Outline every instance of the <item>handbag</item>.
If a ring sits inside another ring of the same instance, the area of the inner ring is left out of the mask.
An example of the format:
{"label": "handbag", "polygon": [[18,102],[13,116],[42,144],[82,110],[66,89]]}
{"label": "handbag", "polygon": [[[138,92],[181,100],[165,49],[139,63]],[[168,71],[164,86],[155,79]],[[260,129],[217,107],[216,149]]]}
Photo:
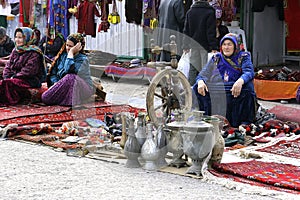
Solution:
{"label": "handbag", "polygon": [[113,24],[117,24],[120,23],[120,15],[118,13],[116,5],[116,1],[114,0],[112,2],[113,6],[112,13],[109,14],[108,18],[108,22]]}
{"label": "handbag", "polygon": [[178,68],[176,68],[180,71],[188,78],[190,67],[190,61],[191,51],[187,52],[183,52],[183,53],[178,63]]}

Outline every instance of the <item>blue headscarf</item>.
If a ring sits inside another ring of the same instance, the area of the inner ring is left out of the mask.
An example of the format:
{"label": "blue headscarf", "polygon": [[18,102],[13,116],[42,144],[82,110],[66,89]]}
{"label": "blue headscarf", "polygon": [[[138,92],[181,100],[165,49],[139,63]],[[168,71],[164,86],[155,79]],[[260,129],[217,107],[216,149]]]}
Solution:
{"label": "blue headscarf", "polygon": [[[220,58],[218,66],[218,72],[222,77],[222,79],[226,82],[233,82],[237,80],[241,75],[242,74],[242,70],[240,66],[242,59],[242,54],[244,53],[242,45],[241,45],[239,37],[235,34],[233,33],[228,33],[221,39],[220,44],[221,48],[219,56]],[[222,45],[225,40],[229,40],[233,42],[234,46],[234,51],[232,55],[230,56],[225,56],[222,51]]]}

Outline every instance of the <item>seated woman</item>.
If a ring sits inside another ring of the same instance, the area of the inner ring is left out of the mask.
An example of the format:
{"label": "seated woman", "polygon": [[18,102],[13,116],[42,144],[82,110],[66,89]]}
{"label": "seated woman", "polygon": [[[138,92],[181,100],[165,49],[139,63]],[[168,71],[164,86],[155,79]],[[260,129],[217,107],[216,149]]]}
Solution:
{"label": "seated woman", "polygon": [[66,106],[71,106],[80,104],[87,99],[93,95],[94,91],[92,79],[90,73],[90,69],[88,57],[84,53],[84,47],[85,43],[83,35],[78,33],[76,33],[68,36],[67,40],[65,44],[62,48],[58,55],[53,62],[48,72],[48,78],[47,82],[49,89],[42,94],[42,100],[45,104],[52,105],[54,104]]}
{"label": "seated woman", "polygon": [[55,34],[51,34],[49,30],[49,28],[46,29],[46,34],[40,41],[39,46],[44,54],[45,54],[46,62],[47,62],[51,63],[54,58],[58,53],[62,47],[65,42],[65,40],[62,34],[57,32]]}
{"label": "seated woman", "polygon": [[1,26],[0,27],[0,79],[4,79],[2,77],[3,70],[5,66],[9,59],[9,55],[10,55],[15,46],[15,45],[12,39],[8,36],[5,28]]}
{"label": "seated woman", "polygon": [[[209,115],[214,114],[219,114],[218,111],[212,112],[215,107],[225,108],[226,117],[232,127],[237,127],[242,124],[249,124],[253,122],[255,118],[256,109],[256,96],[253,83],[254,75],[254,70],[249,52],[241,51],[239,47],[239,41],[237,35],[228,32],[222,39],[220,43],[221,51],[215,54],[198,75],[196,79],[196,82],[193,88],[198,100],[199,110],[205,111],[205,114]],[[215,101],[211,100],[212,93],[216,94],[215,97]],[[225,99],[224,105],[216,105],[221,103]]]}
{"label": "seated woman", "polygon": [[15,44],[15,48],[12,52],[9,60],[5,67],[3,72],[3,76],[4,80],[0,80],[0,105],[11,105],[19,103],[20,101],[30,97],[30,93],[27,88],[40,88],[46,76],[46,71],[43,60],[43,55],[39,48],[33,44],[35,41],[34,37],[33,30],[27,27],[20,27],[15,30],[14,36]]}

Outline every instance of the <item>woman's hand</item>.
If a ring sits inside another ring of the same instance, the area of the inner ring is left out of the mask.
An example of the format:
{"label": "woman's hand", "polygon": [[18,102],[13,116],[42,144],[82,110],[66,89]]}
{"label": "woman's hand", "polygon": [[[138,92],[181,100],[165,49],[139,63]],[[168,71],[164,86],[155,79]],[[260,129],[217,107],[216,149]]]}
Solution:
{"label": "woman's hand", "polygon": [[70,50],[71,54],[72,52],[74,56],[75,55],[79,52],[80,52],[81,48],[82,50],[82,46],[81,42],[78,42],[77,44],[73,46]]}
{"label": "woman's hand", "polygon": [[206,85],[203,80],[199,80],[201,81],[198,81],[198,93],[203,96],[207,95],[206,94],[207,91],[208,93],[208,89]]}
{"label": "woman's hand", "polygon": [[244,83],[244,80],[241,78],[239,78],[234,84],[231,90],[232,94],[234,97],[238,97],[240,95],[242,87]]}

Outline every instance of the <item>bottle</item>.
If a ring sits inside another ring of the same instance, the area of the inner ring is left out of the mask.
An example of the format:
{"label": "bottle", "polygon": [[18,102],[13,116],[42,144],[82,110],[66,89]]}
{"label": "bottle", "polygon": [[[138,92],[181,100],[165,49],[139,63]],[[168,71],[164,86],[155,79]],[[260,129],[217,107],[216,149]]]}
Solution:
{"label": "bottle", "polygon": [[158,148],[159,154],[159,156],[157,160],[157,165],[160,169],[161,168],[168,166],[168,164],[165,158],[166,155],[168,151],[167,144],[167,137],[165,132],[164,131],[163,117],[159,117],[158,120],[158,126],[156,136],[156,143]]}
{"label": "bottle", "polygon": [[142,147],[146,139],[146,129],[144,129],[144,115],[142,114],[138,114],[137,128],[135,134],[136,137],[141,147]]}
{"label": "bottle", "polygon": [[129,125],[127,133],[127,139],[124,146],[124,153],[127,158],[127,160],[125,166],[129,168],[136,168],[141,167],[141,165],[138,160],[138,158],[141,154],[141,147],[136,137],[135,138],[134,127],[134,117],[129,117]]}
{"label": "bottle", "polygon": [[152,123],[148,123],[147,126],[147,137],[142,147],[141,151],[141,155],[144,160],[145,160],[145,164],[143,167],[144,169],[152,171],[157,170],[158,168],[156,164],[159,154],[158,149],[156,143],[154,139],[153,132],[153,125]]}

